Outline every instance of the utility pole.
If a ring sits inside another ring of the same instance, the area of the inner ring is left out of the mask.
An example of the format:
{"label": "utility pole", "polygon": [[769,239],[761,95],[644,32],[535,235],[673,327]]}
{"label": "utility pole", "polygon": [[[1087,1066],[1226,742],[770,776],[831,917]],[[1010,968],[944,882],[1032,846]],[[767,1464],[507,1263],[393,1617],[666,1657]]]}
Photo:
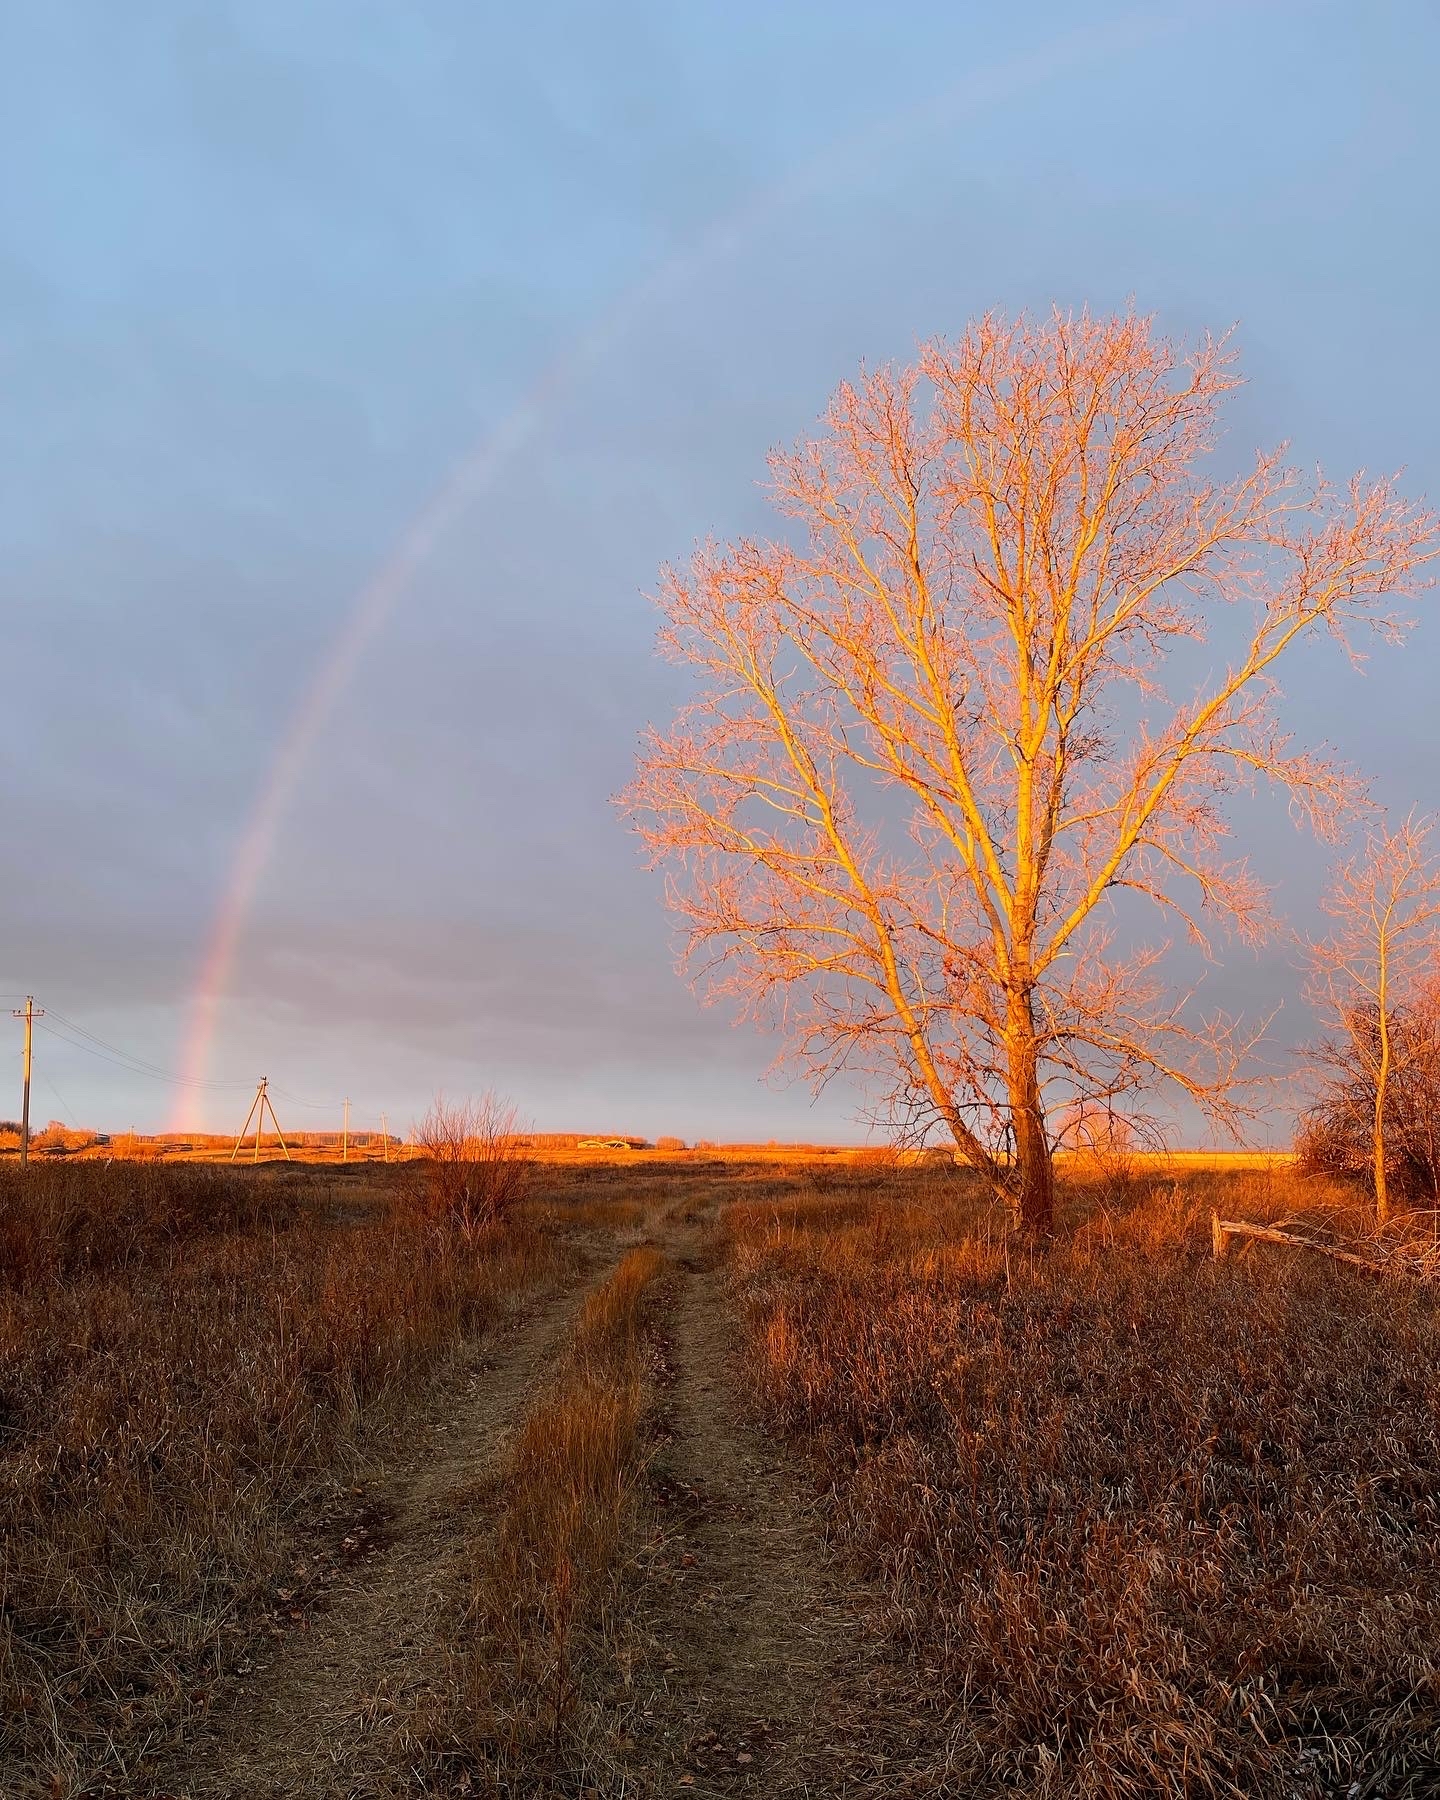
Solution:
{"label": "utility pole", "polygon": [[24,1032],[22,1062],[22,1111],[20,1153],[20,1166],[23,1170],[28,1164],[30,1130],[29,1123],[33,1041],[33,1023],[35,1019],[44,1016],[44,1010],[35,1008],[33,998],[28,996],[24,1010],[12,1009],[13,1016],[24,1021]]}
{"label": "utility pole", "polygon": [[388,1140],[388,1122],[387,1115],[382,1112],[381,1117],[383,1161],[388,1164],[390,1160]]}
{"label": "utility pole", "polygon": [[348,1162],[348,1148],[350,1099],[346,1097],[343,1103],[342,1148],[342,1162]]}
{"label": "utility pole", "polygon": [[268,1078],[262,1076],[259,1081],[256,1094],[245,1122],[235,1144],[230,1161],[236,1161],[240,1147],[248,1132],[253,1117],[255,1124],[255,1139],[252,1161],[259,1163],[261,1138],[265,1114],[268,1109],[273,1127],[287,1162],[292,1159],[275,1114],[273,1104],[268,1094]]}

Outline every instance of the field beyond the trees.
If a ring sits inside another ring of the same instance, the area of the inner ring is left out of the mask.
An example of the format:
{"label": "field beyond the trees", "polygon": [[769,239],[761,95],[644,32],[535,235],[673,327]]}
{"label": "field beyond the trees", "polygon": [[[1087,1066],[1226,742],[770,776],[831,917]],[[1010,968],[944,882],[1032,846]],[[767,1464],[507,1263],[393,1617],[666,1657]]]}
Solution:
{"label": "field beyond the trees", "polygon": [[71,1158],[0,1170],[0,1793],[30,1797],[534,1794],[906,1795],[1416,1797],[1440,1792],[1440,1313],[1430,1284],[1263,1242],[1212,1257],[1211,1213],[1364,1243],[1364,1211],[1345,1189],[1297,1176],[1280,1157],[1198,1167],[1126,1157],[1069,1166],[1055,1243],[1028,1246],[965,1177],[877,1154],[609,1152],[541,1162],[508,1220],[461,1236],[424,1211],[422,1164],[217,1169]]}

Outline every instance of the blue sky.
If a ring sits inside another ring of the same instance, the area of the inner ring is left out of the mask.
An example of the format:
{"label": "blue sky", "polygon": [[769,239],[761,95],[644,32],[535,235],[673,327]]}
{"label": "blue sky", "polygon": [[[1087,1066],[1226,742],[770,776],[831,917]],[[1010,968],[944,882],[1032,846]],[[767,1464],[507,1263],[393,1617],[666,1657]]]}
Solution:
{"label": "blue sky", "polygon": [[[220,1011],[205,1116],[237,1124],[259,1072],[320,1105],[291,1115],[313,1126],[348,1092],[358,1119],[409,1120],[433,1093],[499,1083],[541,1124],[762,1139],[851,1134],[857,1096],[763,1083],[771,1046],[696,1003],[676,977],[659,890],[610,810],[642,723],[667,712],[673,678],[650,658],[654,573],[701,536],[761,528],[764,451],[804,431],[839,378],[991,308],[1137,304],[1180,333],[1237,325],[1249,383],[1230,413],[1237,452],[1282,438],[1335,474],[1405,466],[1410,491],[1440,493],[1435,322],[1440,21],[1429,4],[978,8],[966,5],[494,6],[448,0],[0,4],[0,538],[7,683],[0,719],[0,991],[28,992],[137,1057],[175,1069],[210,926],[275,748],[361,594],[458,467],[491,445],[486,474],[417,565],[305,755],[257,889]],[[1318,652],[1291,671],[1291,719],[1301,734],[1333,738],[1397,805],[1434,803],[1436,628],[1428,607],[1405,652],[1377,655],[1363,678]],[[114,1126],[160,1124],[172,1089],[42,1037],[35,1109]],[[1303,923],[1324,873],[1324,854],[1259,808],[1256,855]],[[1280,1035],[1305,1031],[1281,950],[1237,957],[1212,979],[1217,997],[1288,1001]]]}

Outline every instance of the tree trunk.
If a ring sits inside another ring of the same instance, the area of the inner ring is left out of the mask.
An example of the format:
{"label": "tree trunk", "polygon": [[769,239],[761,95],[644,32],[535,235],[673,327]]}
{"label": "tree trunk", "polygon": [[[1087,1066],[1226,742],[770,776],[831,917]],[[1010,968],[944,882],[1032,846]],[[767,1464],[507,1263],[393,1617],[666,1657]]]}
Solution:
{"label": "tree trunk", "polygon": [[1377,1226],[1383,1227],[1389,1219],[1389,1202],[1386,1162],[1385,1120],[1391,1057],[1389,1021],[1385,1008],[1388,1001],[1385,964],[1382,960],[1382,977],[1380,985],[1379,1029],[1380,1053],[1376,1084],[1372,1147]]}
{"label": "tree trunk", "polygon": [[1009,1106],[1015,1146],[1018,1212],[1022,1229],[1034,1236],[1049,1236],[1054,1230],[1054,1173],[1038,1072],[1038,1051],[1029,991],[1013,992],[1009,999],[1006,1030]]}

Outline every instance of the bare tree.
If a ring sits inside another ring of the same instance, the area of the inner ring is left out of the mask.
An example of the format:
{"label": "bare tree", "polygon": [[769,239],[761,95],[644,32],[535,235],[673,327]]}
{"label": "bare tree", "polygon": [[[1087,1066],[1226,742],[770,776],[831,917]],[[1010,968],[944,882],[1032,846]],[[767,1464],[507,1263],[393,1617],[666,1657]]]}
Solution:
{"label": "bare tree", "polygon": [[[1378,1224],[1385,1225],[1391,1210],[1388,1137],[1397,1102],[1409,1118],[1404,1102],[1421,1071],[1416,1065],[1433,1046],[1432,983],[1440,944],[1440,862],[1429,843],[1434,821],[1412,814],[1393,832],[1382,824],[1368,831],[1360,852],[1336,865],[1323,907],[1336,923],[1330,934],[1309,944],[1311,998],[1329,1014],[1339,1031],[1319,1060],[1334,1073],[1343,1069],[1350,1112],[1359,1102],[1368,1116],[1368,1145]],[[1406,1142],[1415,1135],[1419,1120],[1400,1128]]]}
{"label": "bare tree", "polygon": [[[1383,1142],[1387,1223],[1397,1200],[1427,1199],[1432,1207],[1440,1205],[1440,980],[1426,979],[1408,1002],[1389,1013],[1390,1064],[1382,1104]],[[1375,1166],[1376,1067],[1378,1060],[1378,1015],[1372,1003],[1344,1007],[1333,1029],[1308,1048],[1313,1097],[1297,1122],[1295,1146],[1298,1166],[1307,1172],[1362,1179],[1373,1191]]]}
{"label": "bare tree", "polygon": [[453,1103],[439,1095],[413,1132],[423,1160],[420,1166],[426,1200],[434,1216],[469,1239],[485,1226],[502,1221],[526,1191],[532,1169],[515,1106],[490,1090],[477,1098]]}
{"label": "bare tree", "polygon": [[[816,438],[770,460],[776,505],[801,527],[786,540],[703,546],[687,570],[663,573],[661,648],[697,677],[698,694],[667,731],[647,732],[627,804],[656,861],[668,861],[696,978],[785,1030],[788,1053],[818,1082],[844,1064],[878,1075],[890,1100],[944,1126],[966,1159],[1042,1233],[1053,1225],[1051,1111],[1080,1102],[1118,1111],[1167,1081],[1220,1119],[1233,1118],[1232,1082],[1246,1042],[1230,1021],[1195,1021],[1161,978],[1164,943],[1140,942],[1123,898],[1151,904],[1203,946],[1217,929],[1255,941],[1268,927],[1267,893],[1242,862],[1225,858],[1227,796],[1267,779],[1322,831],[1359,794],[1355,778],[1325,754],[1296,751],[1275,720],[1274,665],[1311,633],[1400,632],[1390,597],[1409,594],[1438,541],[1434,517],[1401,502],[1387,481],[1307,484],[1274,452],[1228,483],[1204,474],[1223,399],[1238,379],[1224,343],[1181,349],[1140,318],[1055,317],[1042,324],[987,317],[956,343],[928,343],[914,366],[840,387]],[[1205,639],[1211,613],[1230,606],[1247,620],[1241,654],[1185,698],[1169,698],[1157,677],[1176,645]]]}

